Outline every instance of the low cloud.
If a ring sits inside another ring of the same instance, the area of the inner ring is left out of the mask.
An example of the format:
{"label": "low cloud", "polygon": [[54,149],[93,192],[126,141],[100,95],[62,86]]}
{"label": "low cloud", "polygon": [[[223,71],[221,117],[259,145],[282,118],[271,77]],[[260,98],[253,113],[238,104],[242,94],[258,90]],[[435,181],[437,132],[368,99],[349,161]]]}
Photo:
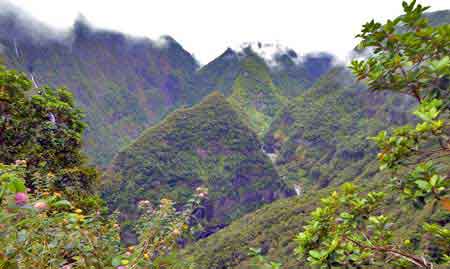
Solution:
{"label": "low cloud", "polygon": [[319,64],[330,66],[343,65],[344,63],[340,61],[332,54],[325,52],[313,52],[302,55],[298,53],[293,49],[283,45],[276,43],[250,42],[246,42],[239,46],[234,48],[233,49],[240,58],[244,58],[250,53],[254,53],[263,59],[269,68],[275,71],[281,70],[287,66],[285,65],[294,65],[298,66],[302,65]]}
{"label": "low cloud", "polygon": [[167,47],[170,42],[171,37],[163,36],[155,40],[143,37],[135,37],[124,34],[117,31],[97,28],[90,23],[87,18],[80,14],[74,22],[71,28],[64,30],[59,30],[42,23],[21,9],[8,2],[2,1],[0,3],[0,33],[0,38],[8,39],[12,42],[31,42],[35,45],[42,46],[51,42],[57,42],[70,47],[77,38],[81,38],[84,35],[101,35],[119,39],[130,45],[142,42],[148,42],[154,47],[163,49]]}
{"label": "low cloud", "polygon": [[2,29],[0,29],[0,35],[3,37],[14,37],[15,40],[19,42],[24,41],[32,42],[38,44],[44,44],[50,41],[57,41],[61,42],[65,40],[67,36],[67,32],[59,31],[48,26],[36,20],[31,16],[22,10],[7,2],[2,1],[0,4],[0,24],[2,25]]}

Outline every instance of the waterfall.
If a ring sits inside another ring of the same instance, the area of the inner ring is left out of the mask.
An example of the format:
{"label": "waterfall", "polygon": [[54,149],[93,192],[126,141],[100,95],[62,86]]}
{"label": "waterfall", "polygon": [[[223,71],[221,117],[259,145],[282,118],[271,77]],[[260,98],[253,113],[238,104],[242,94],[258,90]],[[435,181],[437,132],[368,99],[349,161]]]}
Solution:
{"label": "waterfall", "polygon": [[265,151],[263,146],[261,146],[261,149],[264,154],[268,156],[273,163],[275,163],[278,156],[276,155],[278,154],[272,153],[268,153]]}
{"label": "waterfall", "polygon": [[31,81],[32,81],[35,88],[38,88],[38,84],[37,84],[35,79],[33,73],[30,73],[31,77]]}
{"label": "waterfall", "polygon": [[19,49],[18,48],[16,39],[14,39],[14,45],[16,57],[19,57]]}
{"label": "waterfall", "polygon": [[302,189],[300,184],[294,184],[294,189],[298,197],[299,196],[300,196],[302,192]]}
{"label": "waterfall", "polygon": [[56,119],[53,113],[50,112],[49,115],[49,121],[53,123],[54,124],[56,124]]}

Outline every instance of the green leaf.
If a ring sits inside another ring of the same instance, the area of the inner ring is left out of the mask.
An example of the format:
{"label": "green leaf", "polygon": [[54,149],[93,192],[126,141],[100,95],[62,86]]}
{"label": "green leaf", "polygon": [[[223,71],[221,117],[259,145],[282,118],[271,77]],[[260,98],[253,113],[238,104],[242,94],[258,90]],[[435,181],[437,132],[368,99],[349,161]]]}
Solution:
{"label": "green leaf", "polygon": [[25,186],[24,181],[16,177],[12,177],[12,179],[8,185],[8,189],[12,192],[15,193],[20,192],[24,192],[26,191],[26,187]]}
{"label": "green leaf", "polygon": [[423,190],[428,192],[430,191],[432,187],[429,183],[430,182],[428,182],[424,180],[416,180],[415,183],[419,188]]}
{"label": "green leaf", "polygon": [[65,200],[62,200],[55,202],[53,205],[57,208],[69,207],[69,209],[72,205],[69,201]]}
{"label": "green leaf", "polygon": [[315,259],[321,259],[322,256],[320,252],[316,250],[310,250],[309,253],[309,255]]}
{"label": "green leaf", "polygon": [[122,257],[118,256],[117,256],[113,258],[112,261],[112,266],[116,267],[122,265]]}

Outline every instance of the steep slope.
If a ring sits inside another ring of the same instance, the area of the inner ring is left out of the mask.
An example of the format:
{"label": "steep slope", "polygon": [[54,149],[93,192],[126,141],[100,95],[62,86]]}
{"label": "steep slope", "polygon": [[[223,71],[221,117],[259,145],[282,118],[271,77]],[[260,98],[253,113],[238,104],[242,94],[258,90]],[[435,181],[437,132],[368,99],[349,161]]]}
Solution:
{"label": "steep slope", "polygon": [[240,56],[236,52],[229,48],[218,57],[203,67],[197,72],[196,77],[196,86],[204,93],[209,93],[216,90],[227,96],[231,94],[232,87],[235,80],[239,73],[240,67]]}
{"label": "steep slope", "polygon": [[239,73],[234,82],[231,95],[229,96],[229,100],[243,115],[244,121],[254,130],[259,134],[263,134],[268,127],[276,113],[282,106],[285,99],[282,95],[280,89],[276,87],[272,80],[269,70],[263,59],[254,54],[249,53],[242,61]]}
{"label": "steep slope", "polygon": [[260,135],[265,132],[276,114],[284,104],[287,97],[297,96],[306,90],[325,73],[331,68],[334,60],[332,56],[324,53],[315,55],[310,54],[300,57],[294,50],[274,44],[258,43],[245,43],[238,49],[228,49],[220,56],[199,70],[197,74],[196,85],[201,92],[206,94],[214,90],[218,90],[223,93],[236,108],[245,122]]}
{"label": "steep slope", "polygon": [[409,120],[408,107],[413,101],[403,96],[388,97],[384,94],[369,92],[364,85],[355,82],[351,74],[343,67],[336,67],[318,81],[315,86],[286,105],[277,116],[264,138],[266,151],[273,153],[278,155],[276,162],[280,172],[289,182],[299,184],[303,187],[325,187],[331,184],[338,185],[345,181],[351,180],[356,177],[366,177],[376,172],[376,165],[371,165],[375,157],[376,150],[373,144],[368,141],[367,137],[375,134],[382,129],[404,123]]}
{"label": "steep slope", "polygon": [[278,198],[291,194],[279,177],[271,161],[261,150],[261,145],[256,136],[239,118],[237,114],[221,94],[216,92],[208,96],[199,104],[191,108],[178,110],[165,118],[162,122],[147,130],[132,144],[120,152],[113,161],[112,170],[116,178],[112,185],[107,187],[105,195],[114,207],[118,207],[128,212],[132,211],[137,201],[147,199],[157,203],[161,197],[168,198],[178,202],[186,201],[198,186],[206,186],[209,190],[209,200],[201,216],[205,218],[208,226],[221,226]]}
{"label": "steep slope", "polygon": [[[200,240],[184,249],[180,255],[185,258],[193,260],[197,269],[253,269],[252,259],[249,255],[251,248],[260,248],[262,254],[272,261],[281,262],[283,269],[311,268],[298,259],[295,249],[297,245],[294,238],[302,229],[309,217],[310,212],[318,206],[321,198],[327,195],[336,188],[331,187],[312,192],[306,193],[300,197],[292,197],[278,200],[238,219],[225,228],[207,238]],[[390,216],[394,221],[393,229],[400,242],[406,239],[418,242],[415,233],[421,231],[423,221],[434,221],[448,223],[450,213],[436,213],[432,205],[420,210],[407,203],[401,202],[398,197],[387,197],[383,212],[386,216]],[[371,179],[358,182],[366,190],[381,190],[387,186],[381,179],[387,175],[379,174]]]}
{"label": "steep slope", "polygon": [[[289,182],[302,188],[315,187],[321,188],[331,185],[337,185],[355,178],[371,177],[377,171],[375,159],[376,150],[373,143],[368,142],[367,137],[373,136],[380,130],[415,121],[408,111],[415,102],[411,98],[381,92],[375,93],[368,91],[365,86],[356,82],[349,70],[343,67],[336,66],[319,80],[314,86],[287,104],[276,117],[264,138],[265,150],[270,153],[277,154],[276,164],[281,175]],[[450,10],[445,10],[426,14],[432,25],[445,24],[450,23]]]}
{"label": "steep slope", "polygon": [[[48,85],[56,87],[67,86],[74,94],[78,104],[86,113],[89,126],[85,134],[85,150],[95,164],[106,165],[117,151],[131,141],[147,127],[157,122],[167,113],[180,106],[194,104],[213,91],[218,90],[228,97],[234,93],[233,99],[238,106],[243,107],[242,114],[255,130],[261,133],[266,129],[277,109],[281,107],[280,95],[295,96],[304,91],[324,72],[330,68],[331,61],[323,55],[300,57],[292,50],[269,44],[248,44],[237,50],[228,49],[216,59],[200,69],[194,58],[173,39],[166,36],[154,41],[143,38],[133,38],[117,32],[94,28],[82,18],[78,19],[71,30],[63,32],[50,28],[15,8],[0,4],[2,9],[0,13],[0,53],[5,64],[9,67],[26,72],[37,86]],[[264,95],[256,94],[255,89],[262,90]],[[244,74],[251,74],[250,78],[244,78]]]}
{"label": "steep slope", "polygon": [[16,11],[3,11],[0,15],[0,42],[2,49],[3,59],[7,66],[26,72],[36,85],[67,86],[74,94],[78,103],[86,113],[88,126],[85,149],[93,161],[100,164],[106,164],[118,149],[135,137],[146,127],[160,119],[163,115],[182,104],[193,104],[200,98],[193,87],[194,73],[198,67],[194,58],[169,36],[156,41],[128,37],[120,33],[93,28],[81,18],[77,21],[70,32],[60,33],[46,27]]}
{"label": "steep slope", "polygon": [[230,95],[232,92],[233,85],[248,57],[253,56],[260,58],[268,70],[272,79],[274,84],[281,90],[282,95],[291,97],[297,96],[310,87],[324,74],[331,69],[335,60],[333,56],[327,53],[307,54],[303,56],[299,56],[294,50],[277,44],[263,43],[257,42],[255,43],[244,43],[238,48],[233,49],[229,48],[217,58],[201,68],[197,74],[196,82],[197,88],[202,89],[202,92],[210,92],[214,90],[218,90],[226,96]]}
{"label": "steep slope", "polygon": [[430,25],[435,26],[445,24],[449,24],[450,22],[450,9],[446,10],[443,10],[432,12],[425,14],[426,16],[429,20]]}
{"label": "steep slope", "polygon": [[[386,182],[390,176],[377,172],[378,164],[375,158],[376,148],[365,139],[379,130],[414,121],[408,112],[413,104],[411,100],[402,96],[395,96],[384,93],[370,93],[363,85],[356,83],[349,71],[342,67],[336,67],[318,81],[315,86],[287,104],[274,120],[264,139],[266,151],[278,154],[276,163],[279,171],[284,179],[297,186],[301,196],[278,200],[231,223],[228,227],[205,239],[200,240],[183,251],[183,255],[194,259],[199,269],[252,268],[249,255],[249,247],[261,248],[262,254],[274,261],[281,261],[283,269],[308,268],[297,259],[294,250],[296,246],[295,237],[307,220],[310,213],[318,204],[320,199],[332,191],[336,190],[336,186],[345,181],[352,181],[366,190],[385,190],[390,187]],[[432,206],[419,210],[408,204],[403,204],[399,197],[387,197],[383,214],[393,216],[395,233],[400,242],[407,238],[420,244],[414,234],[422,229],[420,224],[424,221],[447,223],[450,217],[449,212],[436,213]],[[441,11],[428,14],[432,24],[450,23],[449,11]],[[450,168],[448,158],[443,165],[444,170]]]}
{"label": "steep slope", "polygon": [[295,97],[299,95],[311,87],[320,77],[328,72],[333,66],[335,60],[333,56],[327,53],[307,54],[301,57],[293,50],[288,50],[285,52],[275,56],[276,67],[271,70],[274,83],[282,90],[284,96]]}

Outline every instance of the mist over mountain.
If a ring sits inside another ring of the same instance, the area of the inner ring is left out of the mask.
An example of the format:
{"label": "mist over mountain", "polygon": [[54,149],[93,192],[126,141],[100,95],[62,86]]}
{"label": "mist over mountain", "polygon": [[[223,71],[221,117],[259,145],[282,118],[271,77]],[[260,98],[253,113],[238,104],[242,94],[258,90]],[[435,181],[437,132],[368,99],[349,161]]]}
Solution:
{"label": "mist over mountain", "polygon": [[[177,107],[192,105],[213,91],[218,90],[229,96],[237,78],[243,71],[242,63],[252,49],[247,47],[241,52],[229,50],[210,63],[201,68],[191,54],[185,50],[177,41],[166,35],[157,40],[133,37],[114,31],[98,29],[88,23],[82,15],[67,32],[58,31],[44,25],[17,9],[11,7],[0,12],[0,40],[2,57],[7,66],[26,72],[36,86],[49,85],[57,87],[66,86],[73,92],[78,103],[86,112],[88,127],[86,134],[85,150],[96,164],[106,165],[118,149],[127,144],[146,128]],[[292,95],[298,94],[298,84],[304,90],[331,65],[330,56],[307,58],[300,65],[282,59],[288,54],[276,54],[276,60],[282,68],[273,68],[273,63],[261,62],[261,67],[270,69],[278,88]],[[304,75],[293,72],[297,69],[304,70]],[[289,55],[295,55],[294,51],[289,51]],[[268,55],[259,55],[263,59]]]}
{"label": "mist over mountain", "polygon": [[[167,112],[181,105],[194,103],[197,99],[193,84],[194,74],[198,66],[194,58],[173,39],[169,37],[163,37],[158,42],[143,38],[132,38],[120,33],[93,28],[81,16],[75,23],[71,30],[59,35],[29,20],[22,20],[16,10],[10,13],[0,15],[0,42],[3,48],[3,59],[7,66],[26,72],[36,85],[67,86],[74,94],[79,105],[86,111],[88,127],[86,134],[86,150],[96,163],[105,164],[120,147],[135,137],[146,127],[160,119]],[[46,36],[47,32],[54,33]]]}
{"label": "mist over mountain", "polygon": [[[22,71],[29,80],[23,78],[25,87],[32,85],[30,92],[37,92],[42,86],[65,87],[74,95],[76,104],[85,112],[87,126],[82,149],[101,173],[96,192],[107,205],[107,214],[118,215],[121,244],[137,245],[136,222],[144,214],[142,205],[152,205],[151,212],[157,212],[163,199],[172,206],[175,215],[184,211],[183,206],[190,203],[198,190],[207,189],[200,205],[173,234],[181,233],[180,229],[198,228],[190,239],[173,240],[184,248],[177,253],[182,260],[194,261],[198,269],[253,268],[249,248],[259,249],[261,255],[281,260],[284,268],[305,268],[305,264],[296,258],[294,237],[310,218],[310,213],[328,193],[349,182],[359,184],[364,192],[392,188],[385,183],[392,177],[379,169],[376,145],[367,139],[382,130],[391,130],[399,126],[418,123],[419,118],[410,113],[417,103],[416,98],[387,91],[369,91],[342,62],[328,52],[304,53],[277,43],[247,42],[237,47],[224,48],[224,52],[205,65],[200,65],[193,55],[171,36],[163,36],[156,40],[132,36],[115,31],[97,28],[80,15],[71,28],[64,31],[52,29],[10,5],[0,11],[0,59],[9,68]],[[413,238],[422,228],[418,224],[428,219],[450,227],[449,212],[436,213],[436,204],[429,208],[397,207],[398,199],[391,194],[387,199],[389,204],[383,210],[396,218],[404,218],[395,224],[394,230],[406,238]],[[433,26],[450,24],[450,10],[425,14]],[[51,130],[62,121],[46,111],[40,119]],[[448,91],[448,76],[434,83]],[[369,57],[372,52],[354,50],[354,57]],[[442,169],[448,174],[448,162],[446,158]],[[429,69],[439,69],[439,63],[433,63]],[[413,240],[416,247],[423,243]],[[24,163],[19,159],[15,167]]]}

